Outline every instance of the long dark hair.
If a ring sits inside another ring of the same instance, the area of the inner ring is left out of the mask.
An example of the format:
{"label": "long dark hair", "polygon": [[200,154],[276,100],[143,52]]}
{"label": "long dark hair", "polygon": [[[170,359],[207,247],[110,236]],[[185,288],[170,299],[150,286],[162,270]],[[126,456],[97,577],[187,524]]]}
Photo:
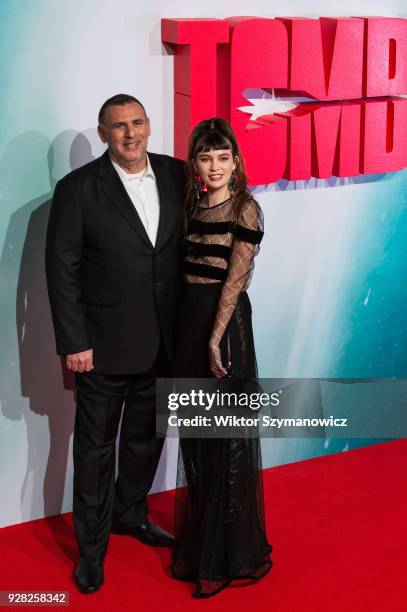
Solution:
{"label": "long dark hair", "polygon": [[192,131],[189,141],[188,156],[186,162],[187,182],[185,196],[185,219],[186,225],[192,217],[196,209],[198,201],[193,185],[195,178],[195,173],[193,165],[193,161],[200,152],[207,152],[211,150],[219,150],[226,149],[231,151],[233,158],[238,157],[235,173],[235,187],[232,193],[232,213],[234,223],[238,218],[242,206],[247,200],[252,198],[247,186],[248,182],[243,159],[235,134],[228,121],[222,118],[216,117],[199,122]]}

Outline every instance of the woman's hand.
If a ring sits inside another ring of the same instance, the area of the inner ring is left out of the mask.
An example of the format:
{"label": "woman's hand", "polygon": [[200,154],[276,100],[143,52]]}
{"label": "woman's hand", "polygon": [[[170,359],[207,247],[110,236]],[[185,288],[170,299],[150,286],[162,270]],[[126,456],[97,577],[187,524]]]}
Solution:
{"label": "woman's hand", "polygon": [[228,370],[223,366],[221,358],[221,354],[219,344],[213,341],[210,341],[209,346],[209,354],[210,364],[211,370],[215,377],[220,378],[224,377],[228,375]]}

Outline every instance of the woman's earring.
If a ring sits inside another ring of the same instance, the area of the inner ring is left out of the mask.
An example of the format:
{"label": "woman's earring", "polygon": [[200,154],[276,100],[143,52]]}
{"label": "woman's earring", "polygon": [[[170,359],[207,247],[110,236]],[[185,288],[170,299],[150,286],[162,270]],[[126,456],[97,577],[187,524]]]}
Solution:
{"label": "woman's earring", "polygon": [[193,187],[194,193],[197,199],[201,198],[200,197],[201,192],[204,191],[205,187],[199,174],[195,171],[194,176]]}
{"label": "woman's earring", "polygon": [[228,187],[231,192],[235,191],[235,190],[237,186],[237,177],[236,172],[237,171],[233,170],[230,178],[228,183]]}

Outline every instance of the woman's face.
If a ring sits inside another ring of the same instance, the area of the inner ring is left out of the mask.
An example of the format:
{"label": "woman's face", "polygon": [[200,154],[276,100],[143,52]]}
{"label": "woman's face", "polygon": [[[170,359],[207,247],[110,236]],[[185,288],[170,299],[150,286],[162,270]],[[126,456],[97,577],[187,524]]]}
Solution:
{"label": "woman's face", "polygon": [[211,149],[210,151],[198,153],[196,158],[193,162],[194,169],[198,172],[202,180],[206,185],[209,191],[213,191],[227,188],[232,171],[236,169],[236,161],[233,157],[232,151],[228,149],[215,150]]}

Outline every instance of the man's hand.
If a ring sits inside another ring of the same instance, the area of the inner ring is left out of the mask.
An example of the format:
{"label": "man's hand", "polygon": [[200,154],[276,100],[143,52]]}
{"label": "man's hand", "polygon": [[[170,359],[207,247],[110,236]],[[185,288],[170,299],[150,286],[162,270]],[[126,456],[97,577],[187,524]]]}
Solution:
{"label": "man's hand", "polygon": [[85,371],[87,372],[93,370],[93,348],[88,350],[73,354],[66,355],[66,364],[68,369],[74,372],[79,372],[81,373]]}

